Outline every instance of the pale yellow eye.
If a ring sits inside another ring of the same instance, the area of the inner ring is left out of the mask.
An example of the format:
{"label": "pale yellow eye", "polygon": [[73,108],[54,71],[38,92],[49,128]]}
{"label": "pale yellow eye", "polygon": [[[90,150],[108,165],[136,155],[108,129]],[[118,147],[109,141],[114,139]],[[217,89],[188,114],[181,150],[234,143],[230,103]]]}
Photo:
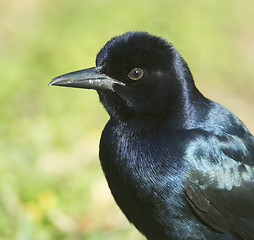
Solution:
{"label": "pale yellow eye", "polygon": [[144,73],[144,71],[140,68],[135,68],[133,69],[129,72],[128,77],[133,80],[137,80],[141,79]]}

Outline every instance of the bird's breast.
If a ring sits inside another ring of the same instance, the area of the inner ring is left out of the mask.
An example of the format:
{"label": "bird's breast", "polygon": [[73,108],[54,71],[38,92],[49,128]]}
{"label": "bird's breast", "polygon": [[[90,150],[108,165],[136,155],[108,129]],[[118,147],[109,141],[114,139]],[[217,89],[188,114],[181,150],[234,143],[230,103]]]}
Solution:
{"label": "bird's breast", "polygon": [[179,159],[178,158],[178,165],[176,159],[171,158],[173,151],[179,151],[178,155],[180,159],[181,151],[171,146],[162,136],[153,134],[149,135],[135,134],[124,131],[120,133],[116,128],[105,129],[101,138],[100,151],[100,161],[111,191],[116,201],[129,220],[136,225],[141,225],[137,228],[142,228],[143,223],[150,225],[152,229],[156,224],[158,229],[166,225],[170,230],[170,226],[169,216],[181,215],[182,208],[184,200],[183,182],[186,176],[182,171]]}

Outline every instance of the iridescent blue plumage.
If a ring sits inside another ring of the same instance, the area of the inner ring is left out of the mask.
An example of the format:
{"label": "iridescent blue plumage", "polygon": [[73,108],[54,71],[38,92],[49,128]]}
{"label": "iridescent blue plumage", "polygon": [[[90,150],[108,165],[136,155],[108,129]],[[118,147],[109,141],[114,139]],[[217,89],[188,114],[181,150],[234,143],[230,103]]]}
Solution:
{"label": "iridescent blue plumage", "polygon": [[[129,220],[150,240],[176,240],[181,239],[228,240],[239,239],[254,240],[254,138],[242,122],[226,108],[204,97],[195,86],[191,73],[186,63],[172,45],[165,40],[153,35],[143,32],[128,32],[109,41],[97,55],[95,71],[97,75],[93,78],[84,78],[79,85],[87,89],[87,81],[95,82],[99,70],[105,86],[110,86],[106,89],[93,85],[98,92],[100,100],[111,117],[102,134],[100,145],[100,161],[111,191],[118,205]],[[129,73],[137,67],[142,74],[140,78],[130,78]],[[54,85],[61,85],[56,78]]]}

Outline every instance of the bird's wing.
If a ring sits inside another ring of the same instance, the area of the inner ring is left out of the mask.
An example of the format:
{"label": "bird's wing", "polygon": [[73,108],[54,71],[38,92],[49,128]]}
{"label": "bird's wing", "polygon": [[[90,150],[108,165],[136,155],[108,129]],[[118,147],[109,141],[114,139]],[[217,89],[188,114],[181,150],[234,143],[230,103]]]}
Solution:
{"label": "bird's wing", "polygon": [[242,155],[234,153],[225,147],[223,152],[235,158],[236,163],[234,166],[225,168],[213,168],[208,171],[193,170],[189,175],[190,182],[185,185],[185,190],[189,204],[193,210],[203,222],[210,227],[218,231],[225,232],[232,232],[239,236],[241,239],[248,240],[254,240],[254,160],[253,149],[254,151],[253,138],[245,143],[245,155],[247,160],[242,159]]}

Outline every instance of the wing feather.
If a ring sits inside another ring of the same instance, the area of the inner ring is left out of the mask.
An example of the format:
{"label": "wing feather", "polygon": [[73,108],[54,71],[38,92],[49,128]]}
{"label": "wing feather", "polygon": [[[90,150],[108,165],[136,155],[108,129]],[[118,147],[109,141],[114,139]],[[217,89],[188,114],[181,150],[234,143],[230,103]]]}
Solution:
{"label": "wing feather", "polygon": [[[204,173],[195,171],[189,176],[195,184],[185,185],[185,190],[188,202],[195,213],[210,227],[218,231],[225,232],[231,232],[246,240],[254,240],[254,175],[253,177],[254,168],[244,164],[242,164],[237,167],[232,168],[231,170],[224,174],[220,171],[211,171],[208,173]],[[217,183],[219,178],[214,177],[219,174],[227,178],[222,181],[228,182],[231,187],[227,189],[226,185]],[[225,186],[224,189],[220,186]],[[206,179],[204,185],[204,178]],[[198,185],[195,183],[202,183]]]}

